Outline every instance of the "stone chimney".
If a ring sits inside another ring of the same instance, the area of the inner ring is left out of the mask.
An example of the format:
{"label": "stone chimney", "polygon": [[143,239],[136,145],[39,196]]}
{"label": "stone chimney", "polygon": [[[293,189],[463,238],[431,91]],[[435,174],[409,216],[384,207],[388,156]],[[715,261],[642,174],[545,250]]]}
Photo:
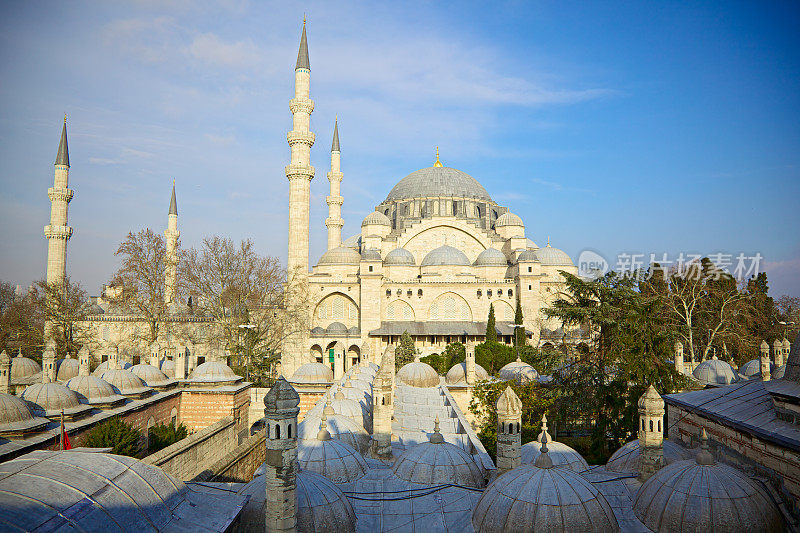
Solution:
{"label": "stone chimney", "polygon": [[467,385],[474,385],[476,382],[475,351],[474,343],[468,342],[465,349],[466,350],[465,367],[465,377]]}
{"label": "stone chimney", "polygon": [[297,498],[297,487],[296,476],[299,469],[297,459],[297,422],[300,399],[294,388],[281,376],[264,397],[265,413],[265,441],[266,451],[265,464],[266,468],[265,475],[266,494],[265,507],[265,524],[267,532],[296,532]]}
{"label": "stone chimney", "polygon": [[12,360],[4,349],[0,355],[0,393],[11,393],[10,381]]}
{"label": "stone chimney", "polygon": [[497,445],[496,454],[497,472],[499,476],[516,467],[520,466],[521,462],[521,401],[511,387],[507,386],[496,402],[497,418]]}
{"label": "stone chimney", "polygon": [[[762,381],[769,381],[771,378],[769,347],[766,343],[762,341],[760,357],[760,369]],[[780,356],[779,354],[782,349],[782,343],[776,339],[775,344],[775,353],[776,361]]]}
{"label": "stone chimney", "polygon": [[682,375],[684,374],[684,358],[683,345],[680,341],[676,341],[674,345],[674,361],[676,372]]}
{"label": "stone chimney", "polygon": [[639,480],[643,482],[648,479],[664,465],[663,446],[663,419],[665,411],[665,403],[653,385],[651,385],[638,401],[639,421],[638,437],[640,454],[639,469]]}
{"label": "stone chimney", "polygon": [[174,364],[175,372],[174,379],[178,380],[182,380],[186,379],[187,375],[187,358],[186,349],[184,346],[180,346],[176,349],[175,356]]}
{"label": "stone chimney", "polygon": [[384,458],[392,456],[391,439],[392,434],[393,400],[393,383],[394,373],[395,347],[390,345],[384,353],[380,367],[373,383],[373,403],[372,416],[373,434],[372,451],[375,456]]}
{"label": "stone chimney", "polygon": [[78,376],[89,376],[91,372],[90,371],[90,352],[88,346],[85,345],[79,350],[78,354],[79,370]]}
{"label": "stone chimney", "polygon": [[56,344],[54,340],[50,339],[47,342],[42,358],[42,382],[45,383],[56,382]]}
{"label": "stone chimney", "polygon": [[344,373],[344,357],[346,349],[344,345],[341,341],[337,341],[334,346],[334,359],[333,368],[334,380],[338,381],[343,377]]}

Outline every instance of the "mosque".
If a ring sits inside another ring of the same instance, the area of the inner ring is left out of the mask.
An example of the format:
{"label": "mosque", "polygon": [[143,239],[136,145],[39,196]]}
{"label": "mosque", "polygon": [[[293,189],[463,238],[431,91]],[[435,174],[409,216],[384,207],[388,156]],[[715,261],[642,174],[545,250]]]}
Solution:
{"label": "mosque", "polygon": [[[146,362],[131,366],[115,351],[91,374],[89,350],[57,361],[52,341],[45,349],[42,366],[27,358],[0,353],[0,528],[5,531],[149,531],[530,532],[800,531],[800,339],[761,346],[761,357],[736,370],[724,361],[684,362],[681,345],[675,347],[674,365],[692,381],[692,391],[662,396],[651,385],[638,402],[638,433],[603,465],[590,465],[577,451],[554,439],[544,417],[536,440],[522,445],[522,401],[508,385],[496,401],[497,437],[494,460],[475,433],[461,400],[481,381],[528,383],[545,378],[523,361],[512,362],[492,377],[475,362],[474,343],[481,333],[475,324],[491,302],[497,308],[518,296],[525,308],[529,340],[540,343],[547,324],[536,321],[543,287],[559,283],[551,271],[570,267],[554,247],[535,248],[511,214],[478,193],[483,190],[469,175],[438,165],[405,177],[363,225],[361,235],[342,243],[339,237],[338,150],[333,150],[328,249],[311,273],[301,263],[308,253],[308,187],[308,114],[308,53],[304,26],[295,76],[301,88],[292,104],[295,125],[290,166],[290,265],[299,276],[290,281],[314,287],[314,326],[291,342],[305,347],[269,390],[255,390],[221,361],[205,361],[188,373],[190,349],[152,350]],[[115,415],[141,427],[151,419],[192,424],[194,435],[139,460],[81,446],[82,430]],[[467,340],[466,359],[443,376],[418,359],[396,369],[394,336],[402,326],[427,350],[438,350],[448,336]],[[69,235],[65,204],[54,204],[46,236],[57,240],[48,251],[48,279],[62,277]],[[69,202],[66,175],[69,165],[60,148],[51,202]],[[59,418],[65,418],[77,448],[62,451],[57,440]],[[323,358],[332,341],[334,361]]]}

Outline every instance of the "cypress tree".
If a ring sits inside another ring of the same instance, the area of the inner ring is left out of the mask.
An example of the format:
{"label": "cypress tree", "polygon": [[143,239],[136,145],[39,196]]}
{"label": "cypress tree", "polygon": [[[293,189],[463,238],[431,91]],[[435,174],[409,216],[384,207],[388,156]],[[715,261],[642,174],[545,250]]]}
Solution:
{"label": "cypress tree", "polygon": [[[516,306],[514,322],[516,324],[523,325],[523,314],[521,306],[520,298],[518,292],[516,299]],[[526,344],[525,329],[523,328],[515,328],[515,346],[523,346]]]}
{"label": "cypress tree", "polygon": [[492,303],[490,305],[489,314],[488,316],[485,342],[497,342],[497,338],[496,323],[494,311]]}

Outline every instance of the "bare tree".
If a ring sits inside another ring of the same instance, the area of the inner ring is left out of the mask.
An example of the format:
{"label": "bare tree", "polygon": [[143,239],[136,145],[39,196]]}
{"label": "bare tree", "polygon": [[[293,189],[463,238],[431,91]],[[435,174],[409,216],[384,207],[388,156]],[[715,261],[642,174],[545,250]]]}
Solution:
{"label": "bare tree", "polygon": [[85,344],[91,342],[89,327],[83,322],[88,313],[91,306],[86,292],[79,283],[72,283],[68,277],[63,280],[49,283],[43,280],[36,282],[29,293],[30,308],[34,315],[31,319],[37,329],[40,323],[44,329],[45,323],[49,329],[49,333],[55,340],[58,354],[75,353]]}

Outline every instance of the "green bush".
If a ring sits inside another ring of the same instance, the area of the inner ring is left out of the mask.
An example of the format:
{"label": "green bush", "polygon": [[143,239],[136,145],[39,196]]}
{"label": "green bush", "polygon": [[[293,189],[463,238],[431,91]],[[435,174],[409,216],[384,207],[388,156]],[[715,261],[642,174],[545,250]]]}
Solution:
{"label": "green bush", "polygon": [[440,354],[434,354],[421,358],[420,360],[432,366],[439,374],[444,375],[455,365],[464,361],[466,356],[465,347],[461,342],[455,342],[447,345],[444,351]]}
{"label": "green bush", "polygon": [[137,456],[140,449],[140,439],[141,435],[139,431],[123,421],[117,415],[93,428],[82,443],[82,446],[94,448],[112,448],[111,453],[133,457]]}
{"label": "green bush", "polygon": [[150,428],[148,437],[148,452],[152,454],[183,439],[188,435],[187,430],[182,423],[176,427],[172,424],[164,424],[162,423]]}

